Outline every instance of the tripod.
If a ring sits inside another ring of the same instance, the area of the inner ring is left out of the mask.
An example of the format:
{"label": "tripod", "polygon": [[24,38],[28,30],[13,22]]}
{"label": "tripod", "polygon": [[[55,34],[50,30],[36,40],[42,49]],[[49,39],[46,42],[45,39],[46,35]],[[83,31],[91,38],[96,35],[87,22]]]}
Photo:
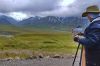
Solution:
{"label": "tripod", "polygon": [[[77,47],[77,48],[74,58],[72,65],[73,66],[75,65],[76,58],[79,50],[81,44],[79,43]],[[80,66],[82,65],[82,55],[83,51],[83,47],[82,45],[81,52],[79,65]]]}

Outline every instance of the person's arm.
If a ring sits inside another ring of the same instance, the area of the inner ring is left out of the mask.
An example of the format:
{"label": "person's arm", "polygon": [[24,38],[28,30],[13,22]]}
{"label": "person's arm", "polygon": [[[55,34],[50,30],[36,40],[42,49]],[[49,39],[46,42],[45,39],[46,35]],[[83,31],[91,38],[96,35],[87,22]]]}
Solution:
{"label": "person's arm", "polygon": [[78,42],[87,47],[90,47],[94,45],[99,43],[100,39],[100,29],[92,29],[88,35],[87,37],[83,37],[78,39]]}

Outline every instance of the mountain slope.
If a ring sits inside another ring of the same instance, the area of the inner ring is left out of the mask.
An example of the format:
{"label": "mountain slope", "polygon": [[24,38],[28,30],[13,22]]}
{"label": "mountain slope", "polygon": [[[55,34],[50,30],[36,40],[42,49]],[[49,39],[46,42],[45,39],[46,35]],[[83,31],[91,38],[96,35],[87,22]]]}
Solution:
{"label": "mountain slope", "polygon": [[[18,21],[10,17],[2,15],[1,17],[0,15],[0,25],[11,25],[11,27],[12,29],[15,25],[17,29],[17,27],[19,27],[24,30],[24,29],[31,30],[38,29],[43,30],[47,29],[45,30],[51,30],[49,29],[54,30],[60,30],[62,31],[65,30],[63,31],[68,30],[74,28],[80,25],[81,26],[85,24],[84,22],[81,22],[81,18],[79,17],[59,17],[51,16],[41,17],[37,16],[35,17],[31,17],[27,19],[21,20],[23,21]],[[85,21],[87,20],[82,20]]]}
{"label": "mountain slope", "polygon": [[57,17],[53,16],[41,17],[35,16],[37,17],[31,17],[22,21],[19,22],[19,24],[22,28],[22,26],[27,27],[40,28],[42,28],[47,29],[45,28],[49,29],[53,29],[57,30],[61,29],[65,30],[71,28],[73,28],[79,25],[80,25],[84,24],[81,22],[81,18],[77,17]]}
{"label": "mountain slope", "polygon": [[7,16],[1,15],[0,18],[0,24],[10,25],[14,24],[14,25],[18,22],[16,20],[12,18]]}

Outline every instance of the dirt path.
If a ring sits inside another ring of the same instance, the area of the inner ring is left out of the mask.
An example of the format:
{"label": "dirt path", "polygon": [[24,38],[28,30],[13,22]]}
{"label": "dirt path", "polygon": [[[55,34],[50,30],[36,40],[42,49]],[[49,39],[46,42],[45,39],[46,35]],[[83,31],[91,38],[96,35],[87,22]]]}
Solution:
{"label": "dirt path", "polygon": [[[72,64],[73,58],[58,58],[60,59],[56,58],[45,58],[41,59],[36,59],[30,60],[32,59],[26,60],[12,60],[6,61],[8,60],[4,61],[6,60],[0,60],[0,66],[72,66]],[[76,64],[75,66],[78,66],[78,61],[77,59]]]}
{"label": "dirt path", "polygon": [[[0,60],[0,66],[72,66],[73,59],[74,57],[73,58],[74,54],[73,56],[69,55],[71,56],[66,56],[63,58],[42,58],[34,59],[20,60]],[[79,66],[80,52],[79,50],[79,53],[75,63],[75,66]]]}

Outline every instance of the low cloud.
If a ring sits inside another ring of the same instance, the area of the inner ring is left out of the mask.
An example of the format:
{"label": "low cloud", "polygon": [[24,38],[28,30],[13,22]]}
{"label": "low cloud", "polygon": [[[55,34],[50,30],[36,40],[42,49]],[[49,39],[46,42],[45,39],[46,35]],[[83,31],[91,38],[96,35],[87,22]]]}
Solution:
{"label": "low cloud", "polygon": [[0,0],[0,12],[4,13],[7,12],[19,12],[17,11],[26,12],[34,12],[32,13],[37,12],[46,11],[50,11],[54,9],[55,9],[56,5],[59,1],[60,0]]}
{"label": "low cloud", "polygon": [[100,7],[100,0],[75,0],[74,2],[67,6],[60,6],[60,8],[52,11],[49,11],[45,13],[46,12],[41,13],[44,14],[45,16],[45,14],[59,16],[81,16],[84,11],[86,11],[86,8],[93,5],[98,5],[96,6]]}
{"label": "low cloud", "polygon": [[[30,15],[34,15],[38,16],[36,15],[43,16],[51,16],[49,15],[54,16],[80,16],[78,15],[82,16],[81,15],[85,10],[88,6],[95,5],[96,5],[100,6],[100,0],[78,0],[72,1],[74,2],[68,5],[63,6],[59,4],[64,0],[0,0],[0,13],[4,14],[8,13],[19,12],[23,12],[25,14]],[[64,1],[66,2],[69,0]]]}

